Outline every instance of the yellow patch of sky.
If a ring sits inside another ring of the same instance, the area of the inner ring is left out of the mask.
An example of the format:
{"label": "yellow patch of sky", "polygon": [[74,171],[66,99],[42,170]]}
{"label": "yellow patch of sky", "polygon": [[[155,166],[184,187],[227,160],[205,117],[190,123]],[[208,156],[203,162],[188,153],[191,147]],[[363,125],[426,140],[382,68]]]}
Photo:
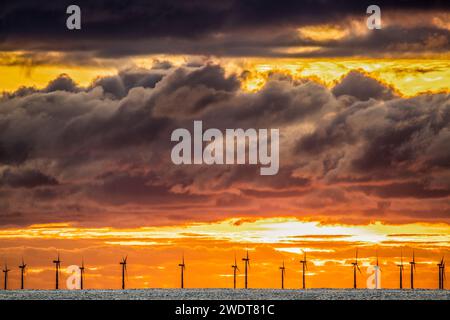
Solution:
{"label": "yellow patch of sky", "polygon": [[9,92],[16,90],[23,86],[30,87],[43,88],[50,82],[62,74],[68,74],[79,86],[88,86],[95,78],[116,73],[116,69],[111,68],[109,69],[93,67],[52,66],[41,66],[29,67],[14,65],[16,66],[5,66],[0,65],[0,72],[1,76],[0,87],[0,92],[6,91]]}
{"label": "yellow patch of sky", "polygon": [[[360,70],[384,83],[394,87],[402,96],[412,96],[425,92],[450,92],[450,59],[395,59],[335,58],[287,59],[273,58],[269,59],[257,58],[208,58],[208,62],[219,63],[225,68],[227,74],[234,73],[242,74],[243,70],[247,71],[246,75],[242,80],[242,89],[247,92],[255,92],[262,89],[270,74],[276,72],[292,76],[294,78],[308,78],[319,82],[329,87],[333,86],[351,70]],[[120,63],[109,61],[104,61],[98,66],[78,65],[39,65],[31,66],[16,64],[10,65],[6,60],[2,62],[1,58],[11,60],[3,54],[0,58],[0,74],[2,75],[0,83],[0,91],[13,91],[22,86],[33,86],[41,89],[63,72],[68,75],[81,86],[88,86],[95,78],[108,75],[116,74],[120,68],[132,66],[150,68],[154,60],[171,61],[176,67],[185,63],[192,57],[168,55],[134,57]],[[317,31],[312,27],[302,31],[318,37],[324,30]],[[339,36],[336,28],[334,36]]]}
{"label": "yellow patch of sky", "polygon": [[320,82],[329,87],[333,86],[343,77],[349,72],[353,70],[359,70],[380,81],[395,88],[401,94],[405,96],[412,96],[426,92],[450,92],[450,59],[366,59],[324,58],[322,59],[298,59],[266,60],[258,59],[246,63],[245,67],[249,72],[242,85],[245,90],[252,92],[258,91],[263,87],[271,73],[278,72],[292,76],[294,78],[310,78]]}

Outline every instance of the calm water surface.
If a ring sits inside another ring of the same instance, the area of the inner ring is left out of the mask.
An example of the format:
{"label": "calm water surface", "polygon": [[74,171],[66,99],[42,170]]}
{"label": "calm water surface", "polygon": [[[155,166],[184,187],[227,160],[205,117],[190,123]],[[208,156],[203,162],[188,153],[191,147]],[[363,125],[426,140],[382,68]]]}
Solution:
{"label": "calm water surface", "polygon": [[366,300],[395,300],[399,299],[406,300],[450,300],[450,290],[389,290],[385,289],[381,290],[353,289],[319,289],[297,290],[250,289],[240,289],[236,290],[228,289],[137,289],[133,290],[57,290],[16,290],[0,291],[0,300],[13,299],[76,300],[143,300],[176,300],[180,299],[184,300],[231,300],[235,299],[250,300],[268,299],[281,300]]}

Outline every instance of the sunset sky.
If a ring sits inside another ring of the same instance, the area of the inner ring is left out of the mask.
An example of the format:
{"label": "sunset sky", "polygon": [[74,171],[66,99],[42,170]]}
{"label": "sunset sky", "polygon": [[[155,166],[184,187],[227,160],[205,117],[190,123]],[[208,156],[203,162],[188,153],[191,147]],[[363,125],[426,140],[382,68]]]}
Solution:
{"label": "sunset sky", "polygon": [[[23,256],[27,265],[26,288],[54,288],[54,258],[60,253],[65,284],[65,267],[86,261],[86,288],[120,288],[120,258],[128,255],[128,288],[179,287],[179,259],[186,256],[186,287],[232,287],[232,265],[236,256],[241,272],[246,249],[251,257],[249,287],[280,287],[280,264],[286,262],[286,288],[301,287],[301,259],[306,251],[308,259],[307,287],[352,287],[352,263],[358,247],[362,272],[358,277],[358,287],[366,287],[367,267],[375,264],[377,253],[382,269],[382,287],[397,288],[401,253],[405,264],[404,287],[409,287],[409,264],[414,249],[417,265],[416,288],[437,288],[438,264],[443,255],[450,259],[450,1],[377,1],[382,13],[382,30],[368,30],[366,9],[370,1],[239,1],[235,0],[157,1],[75,1],[82,11],[82,30],[66,29],[66,8],[73,1],[43,2],[20,0],[0,4],[0,137],[0,260],[11,268],[9,288],[19,287],[19,264]],[[174,165],[171,160],[171,132],[177,128],[193,129],[193,120],[202,120],[205,128],[276,128],[280,130],[280,170],[276,176],[261,176],[255,165]],[[240,272],[237,286],[243,287],[243,276]]]}

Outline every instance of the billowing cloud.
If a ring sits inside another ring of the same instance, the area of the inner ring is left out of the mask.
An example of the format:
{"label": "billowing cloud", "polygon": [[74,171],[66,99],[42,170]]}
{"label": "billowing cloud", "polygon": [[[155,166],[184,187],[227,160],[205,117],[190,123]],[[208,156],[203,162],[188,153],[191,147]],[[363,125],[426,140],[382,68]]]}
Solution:
{"label": "billowing cloud", "polygon": [[381,84],[381,83],[374,79],[364,75],[360,72],[355,71],[351,71],[334,87],[332,91],[335,96],[348,95],[353,96],[361,100],[367,100],[371,98],[376,99],[385,100],[390,99],[394,97],[394,89]]}
{"label": "billowing cloud", "polygon": [[[304,217],[320,216],[324,219],[361,222],[378,218],[391,221],[419,218],[427,220],[449,221],[450,176],[448,170],[449,149],[445,147],[449,137],[450,110],[449,94],[425,94],[410,98],[399,97],[393,90],[362,73],[351,72],[331,89],[310,80],[273,75],[260,91],[251,94],[240,90],[239,75],[228,74],[218,65],[207,65],[174,67],[170,65],[151,69],[125,70],[114,76],[99,78],[86,88],[79,87],[66,76],[60,77],[41,90],[29,89],[5,95],[0,102],[0,190],[5,200],[0,220],[2,224],[25,224],[54,221],[73,221],[84,224],[94,224],[105,218],[113,224],[156,224],[190,220],[213,220],[231,216],[259,216],[277,214]],[[257,167],[246,165],[209,165],[176,166],[170,160],[171,143],[170,134],[176,127],[192,130],[193,120],[202,120],[205,128],[280,128],[280,173],[270,177],[260,176]]]}

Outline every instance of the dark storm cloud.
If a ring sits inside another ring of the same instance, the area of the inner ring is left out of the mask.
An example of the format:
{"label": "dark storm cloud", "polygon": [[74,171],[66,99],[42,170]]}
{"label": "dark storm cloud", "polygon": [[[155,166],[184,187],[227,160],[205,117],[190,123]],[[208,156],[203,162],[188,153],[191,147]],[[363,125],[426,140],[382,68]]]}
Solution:
{"label": "dark storm cloud", "polygon": [[[262,89],[254,94],[239,91],[239,76],[226,74],[220,66],[207,64],[199,67],[161,68],[122,71],[118,75],[98,79],[88,88],[79,87],[66,76],[59,77],[42,90],[21,91],[4,96],[0,101],[0,164],[2,170],[0,192],[7,192],[5,207],[0,216],[1,221],[46,221],[54,213],[60,215],[55,221],[64,221],[64,217],[80,222],[92,213],[89,220],[111,216],[117,217],[124,212],[142,212],[143,216],[158,217],[184,214],[187,218],[200,214],[212,218],[211,214],[278,212],[286,213],[313,212],[328,215],[343,216],[350,211],[372,218],[378,214],[388,218],[392,214],[406,218],[421,215],[429,208],[430,220],[435,212],[448,212],[450,181],[449,167],[450,97],[445,94],[426,94],[411,98],[397,97],[391,89],[364,74],[351,73],[331,89],[309,80],[273,75]],[[204,128],[280,128],[280,172],[273,177],[260,176],[256,167],[246,165],[196,166],[174,166],[170,159],[171,143],[170,134],[176,127],[192,130],[193,120],[203,120]],[[436,220],[445,220],[445,214],[438,214]]]}
{"label": "dark storm cloud", "polygon": [[15,188],[32,188],[40,186],[52,185],[56,185],[59,183],[52,177],[48,176],[37,170],[32,169],[24,170],[17,170],[5,169],[0,176],[0,185],[9,186]]}
{"label": "dark storm cloud", "polygon": [[[332,150],[338,155],[341,151],[346,153],[343,157],[338,157],[339,164],[335,164],[329,168],[329,172],[335,172],[345,164],[345,170],[340,170],[339,176],[333,173],[333,179],[342,178],[346,172],[352,172],[354,180],[372,177],[397,177],[401,175],[419,174],[430,169],[430,166],[445,168],[445,160],[448,155],[448,151],[437,152],[436,147],[446,140],[450,118],[450,111],[448,107],[448,94],[437,94],[429,96],[424,95],[407,99],[396,98],[388,101],[381,101],[372,99],[365,102],[356,101],[352,105],[345,108],[335,116],[320,123],[315,131],[299,139],[297,150],[297,154],[308,154],[312,156],[323,155]],[[352,146],[358,146],[357,150]],[[335,86],[340,87],[342,83]]]}
{"label": "dark storm cloud", "polygon": [[394,92],[393,88],[388,87],[382,84],[376,80],[372,78],[365,76],[361,73],[356,71],[351,71],[334,87],[332,91],[334,95],[338,96],[345,95],[349,95],[353,96],[362,101],[367,100],[371,98],[377,99],[386,100],[390,99],[394,97]]}
{"label": "dark storm cloud", "polygon": [[356,188],[368,194],[374,194],[382,198],[416,198],[420,199],[427,198],[445,198],[450,195],[450,191],[448,188],[442,189],[435,189],[431,188],[425,183],[415,182],[410,183],[394,183],[386,185],[376,186],[361,186]]}
{"label": "dark storm cloud", "polygon": [[[145,70],[127,70],[119,72],[117,76],[103,77],[95,80],[91,87],[93,88],[98,86],[103,88],[104,92],[111,95],[116,98],[123,98],[128,94],[129,90],[135,87],[152,88],[163,78],[163,74],[151,71]],[[162,67],[166,67],[169,65],[162,65]]]}
{"label": "dark storm cloud", "polygon": [[171,192],[171,186],[165,185],[173,183],[170,181],[161,181],[154,173],[148,174],[130,174],[123,171],[118,173],[108,173],[103,175],[97,179],[98,184],[94,184],[88,189],[87,195],[97,201],[115,205],[122,205],[127,203],[131,203],[135,205],[149,205],[156,204],[160,205],[178,203],[197,203],[201,201],[205,201],[209,198],[204,195],[195,195],[185,192],[181,193]]}
{"label": "dark storm cloud", "polygon": [[[33,1],[21,0],[0,4],[0,50],[64,51],[71,55],[65,61],[85,61],[87,56],[114,57],[155,53],[192,54],[207,54],[237,56],[320,56],[383,53],[390,49],[403,52],[408,45],[416,51],[425,49],[428,37],[439,35],[443,37],[439,45],[430,49],[437,51],[448,50],[449,31],[440,29],[434,26],[405,29],[401,27],[391,27],[373,32],[366,36],[354,36],[338,41],[320,42],[298,36],[297,28],[310,25],[329,24],[352,29],[344,22],[350,17],[362,22],[366,16],[366,8],[373,3],[369,1],[323,1],[301,0],[277,1],[242,0],[152,1],[77,1],[82,10],[82,30],[70,31],[65,28],[66,10],[71,1],[51,1],[40,3]],[[377,2],[384,12],[407,10],[405,14],[431,11],[444,12],[450,9],[448,1],[384,1]],[[279,49],[303,46],[319,46],[323,48],[315,53],[297,54],[282,53]],[[400,44],[404,45],[395,49]]]}
{"label": "dark storm cloud", "polygon": [[[441,29],[434,26],[423,27],[419,25],[414,27],[407,28],[393,25],[363,35],[355,35],[338,40],[333,40],[324,42],[316,41],[308,44],[312,46],[321,46],[319,50],[308,53],[290,54],[284,55],[291,57],[342,57],[355,55],[358,56],[391,56],[413,54],[424,52],[444,53],[450,51],[450,31],[446,29]],[[298,46],[306,45],[299,39],[296,44]]]}

